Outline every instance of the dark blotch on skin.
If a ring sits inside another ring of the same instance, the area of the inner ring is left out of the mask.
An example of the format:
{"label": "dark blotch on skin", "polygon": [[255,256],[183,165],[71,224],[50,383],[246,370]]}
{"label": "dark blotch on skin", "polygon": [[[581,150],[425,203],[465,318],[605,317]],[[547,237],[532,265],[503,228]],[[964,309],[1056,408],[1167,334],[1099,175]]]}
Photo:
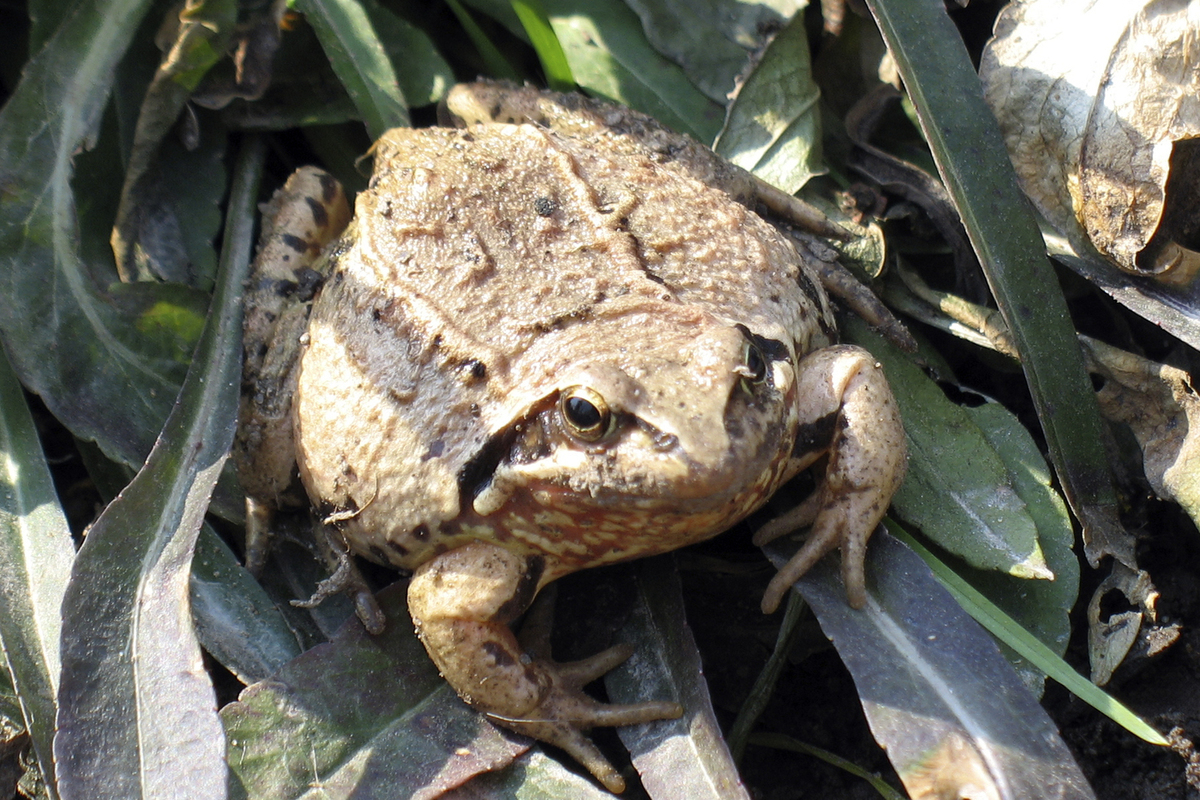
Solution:
{"label": "dark blotch on skin", "polygon": [[324,205],[319,201],[311,197],[306,197],[305,200],[309,208],[315,223],[320,227],[326,227],[329,222],[328,214]]}
{"label": "dark blotch on skin", "polygon": [[515,424],[492,436],[462,467],[457,478],[461,507],[470,508],[473,500],[483,489],[491,479],[499,464],[508,456],[513,445],[521,430],[520,424]]}
{"label": "dark blotch on skin", "polygon": [[283,234],[280,239],[285,245],[299,253],[305,253],[308,249],[308,242],[303,238],[290,234]]}
{"label": "dark blotch on skin", "polygon": [[421,457],[422,462],[427,461],[433,458],[437,458],[443,455],[445,448],[445,444],[443,440],[438,439],[431,443],[426,452]]}
{"label": "dark blotch on skin", "polygon": [[770,361],[787,361],[790,357],[790,352],[784,343],[776,339],[772,339],[753,333],[749,328],[742,324],[737,324],[737,329],[741,331],[745,337],[758,347],[764,358]]}
{"label": "dark blotch on skin", "polygon": [[509,653],[499,644],[495,642],[488,641],[482,644],[481,648],[493,661],[498,667],[507,668],[513,666],[515,661]]}
{"label": "dark blotch on skin", "polygon": [[313,298],[324,282],[324,278],[322,274],[313,269],[306,267],[296,273],[297,281],[297,298],[305,302]]}
{"label": "dark blotch on skin", "polygon": [[822,292],[813,283],[805,270],[802,269],[797,272],[797,282],[802,292],[817,308],[821,308]]}
{"label": "dark blotch on skin", "polygon": [[475,359],[471,359],[463,362],[463,368],[470,381],[476,382],[484,380],[487,376],[487,368],[485,363]]}
{"label": "dark blotch on skin", "polygon": [[506,624],[510,623],[526,611],[536,595],[538,585],[545,568],[545,560],[543,556],[535,555],[527,558],[524,572],[511,598],[499,607],[490,621]]}
{"label": "dark blotch on skin", "polygon": [[398,542],[389,538],[387,541],[387,546],[398,555],[402,557],[408,557],[410,550]]}
{"label": "dark blotch on skin", "polygon": [[319,180],[322,190],[322,198],[325,203],[331,203],[336,196],[340,187],[336,179],[327,173],[323,173],[319,175]]}
{"label": "dark blotch on skin", "polygon": [[411,536],[419,541],[428,541],[431,534],[429,527],[425,524],[421,524],[412,530]]}
{"label": "dark blotch on skin", "polygon": [[831,443],[839,416],[839,412],[834,411],[810,423],[799,425],[793,449],[793,457],[799,457],[826,449]]}
{"label": "dark blotch on skin", "polygon": [[391,559],[388,553],[382,548],[375,544],[371,544],[368,549],[374,559],[381,564],[387,564],[391,563]]}
{"label": "dark blotch on skin", "polygon": [[839,336],[838,332],[828,321],[826,315],[818,314],[818,321],[822,331],[822,332],[831,343],[835,343],[839,341]]}
{"label": "dark blotch on skin", "polygon": [[535,199],[534,204],[534,209],[537,214],[542,217],[548,217],[554,214],[557,208],[557,204],[552,198],[543,196]]}
{"label": "dark blotch on skin", "polygon": [[288,298],[295,298],[303,302],[307,302],[313,298],[324,282],[323,276],[316,271],[309,268],[305,268],[295,273],[298,281],[282,280],[276,281],[274,285],[274,291],[278,296]]}

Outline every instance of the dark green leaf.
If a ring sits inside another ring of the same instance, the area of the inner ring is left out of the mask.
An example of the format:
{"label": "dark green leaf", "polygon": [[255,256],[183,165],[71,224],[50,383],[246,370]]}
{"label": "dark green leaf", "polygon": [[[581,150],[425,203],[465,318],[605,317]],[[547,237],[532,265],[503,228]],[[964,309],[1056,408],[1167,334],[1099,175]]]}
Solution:
{"label": "dark green leaf", "polygon": [[[868,603],[861,611],[848,606],[835,559],[826,558],[796,584],[852,674],[874,736],[884,748],[911,796],[956,796],[970,792],[1003,800],[1039,800],[1046,797],[1087,799],[1095,798],[1052,722],[998,650],[991,637],[966,615],[915,554],[883,531],[875,533],[867,554]],[[788,548],[771,546],[766,551],[778,566],[787,560]]]}
{"label": "dark green leaf", "polygon": [[43,397],[57,418],[81,438],[96,441],[112,457],[129,464],[142,464],[179,388],[193,345],[206,298],[179,288],[140,284],[106,296],[96,287],[115,277],[107,247],[108,231],[81,242],[70,179],[72,157],[95,134],[114,68],[147,4],[144,0],[98,0],[84,3],[26,69],[24,79],[0,113],[0,267],[0,331],[19,378]]}
{"label": "dark green leaf", "polygon": [[464,786],[441,795],[444,800],[509,800],[516,797],[522,800],[561,800],[566,797],[575,800],[610,800],[615,796],[600,788],[592,781],[571,770],[537,750],[531,750],[518,758],[507,768],[501,771],[482,774]]}
{"label": "dark green leaf", "polygon": [[[965,410],[1004,462],[1014,490],[1023,501],[1038,530],[1039,541],[1048,566],[1055,576],[1050,581],[1015,578],[992,571],[965,570],[960,574],[1059,656],[1065,652],[1070,634],[1070,612],[1078,598],[1080,569],[1078,560],[1073,550],[1074,534],[1065,504],[1052,485],[1048,466],[1029,433],[1011,413],[995,402]],[[1015,653],[1007,652],[1010,659],[1030,690],[1040,695],[1043,677],[1041,671]]]}
{"label": "dark green leaf", "polygon": [[73,4],[70,0],[32,0],[28,4],[31,27],[29,34],[29,52],[34,53],[44,46],[66,17]]}
{"label": "dark green leaf", "polygon": [[373,0],[360,0],[379,37],[396,73],[403,100],[412,107],[427,105],[439,101],[454,83],[454,75],[449,65],[436,49],[433,42],[425,32],[383,7]]}
{"label": "dark green leaf", "polygon": [[265,678],[302,652],[297,638],[264,590],[242,566],[228,547],[210,527],[205,524],[197,541],[192,567],[190,596],[197,637],[204,649],[245,684]]}
{"label": "dark green leaf", "polygon": [[1002,643],[1082,700],[1101,712],[1133,734],[1152,744],[1163,747],[1171,745],[1166,738],[1127,708],[1079,673],[1059,657],[1043,642],[1021,627],[1001,609],[969,584],[904,531],[896,530],[897,538],[908,546],[924,560],[942,584],[968,613]]}
{"label": "dark green leaf", "polygon": [[140,466],[167,414],[189,362],[206,298],[178,287],[148,285],[123,287],[107,296],[99,287],[115,277],[107,247],[108,232],[88,229],[89,238],[81,241],[71,177],[72,160],[79,149],[94,138],[115,67],[148,5],[147,0],[91,0],[84,2],[28,66],[20,86],[0,112],[0,270],[0,331],[14,368],[26,386],[41,395],[55,416],[82,439],[97,441],[106,453],[124,463]]}
{"label": "dark green leaf", "polygon": [[723,116],[723,107],[705,97],[688,79],[681,69],[654,50],[646,39],[637,16],[619,0],[601,0],[583,3],[578,0],[543,0],[554,30],[566,54],[575,80],[590,93],[619,102],[648,114],[677,131],[688,133],[707,145],[714,140]]}
{"label": "dark green leaf", "polygon": [[[555,34],[567,58],[574,79],[587,93],[621,103],[651,116],[676,131],[687,133],[706,144],[712,142],[720,128],[725,106],[705,97],[678,66],[652,48],[647,40],[636,15],[621,0],[542,0]],[[505,24],[515,34],[524,38],[525,32],[506,1],[500,0],[471,0],[471,4]]]}
{"label": "dark green leaf", "polygon": [[1026,198],[1021,193],[1000,132],[983,96],[981,86],[958,32],[941,4],[908,0],[867,0],[899,69],[948,192],[953,199],[1017,349],[1045,436],[1049,452],[1075,513],[1084,526],[1090,562],[1111,553],[1128,566],[1135,566],[1131,541],[1116,518],[1117,503],[1103,443],[1104,438],[1095,399],[1064,298],[1044,251],[1043,240]]}
{"label": "dark green leaf", "polygon": [[749,74],[745,76],[727,113],[725,124],[714,146],[719,154],[787,193],[794,194],[813,176],[822,172],[820,149],[821,137],[819,104],[820,92],[813,78],[804,16],[800,13],[772,40]]}
{"label": "dark green leaf", "polygon": [[633,656],[606,676],[605,681],[612,702],[631,703],[658,700],[678,701],[684,708],[683,718],[618,728],[619,737],[629,750],[646,789],[652,797],[727,798],[748,798],[715,717],[695,642],[687,625],[678,573],[669,557],[643,560],[637,564],[638,594],[629,620],[619,633],[618,640],[635,646]]}
{"label": "dark green leaf", "polygon": [[769,33],[783,26],[808,4],[807,0],[774,0],[770,2],[743,3],[730,0],[703,0],[696,2],[673,0],[628,0],[628,5],[639,15],[646,36],[656,50],[681,66],[692,82],[712,100],[723,106],[735,88],[735,81],[745,68],[752,53],[761,47]]}
{"label": "dark green leaf", "polygon": [[[175,39],[165,54],[143,99],[137,121],[133,145],[126,171],[112,239],[118,270],[125,280],[158,279],[187,283],[191,269],[182,231],[184,217],[166,196],[158,166],[160,149],[200,79],[226,54],[237,18],[237,8],[234,0],[195,0],[177,13],[178,17]],[[210,250],[208,241],[201,243],[204,250]],[[211,269],[204,277],[211,281]]]}
{"label": "dark green leaf", "polygon": [[[301,651],[298,639],[278,608],[259,583],[252,578],[211,526],[205,524],[201,529],[194,553],[190,586],[190,598],[197,637],[207,652],[245,683],[263,678]],[[129,468],[110,462],[90,443],[77,443],[88,474],[104,501],[109,501],[125,488],[134,475]]]}
{"label": "dark green leaf", "polygon": [[218,286],[209,318],[177,404],[143,469],[94,523],[76,560],[63,604],[62,663],[57,734],[54,744],[62,798],[87,800],[225,796],[224,748],[212,688],[193,632],[188,596],[192,551],[212,491],[227,456],[236,422],[240,369],[241,293],[252,249],[253,209],[264,150],[259,140],[250,140],[243,151],[231,197]]}
{"label": "dark green leaf", "polygon": [[1038,539],[1038,531],[1001,458],[965,410],[947,399],[941,389],[892,344],[870,330],[860,319],[846,317],[841,327],[849,340],[863,346],[882,363],[901,410],[909,445],[909,470],[904,483],[893,500],[897,513],[942,547],[978,567],[1000,571],[1023,578],[1051,578]]}
{"label": "dark green leaf", "polygon": [[168,136],[159,144],[154,163],[135,190],[143,193],[142,200],[131,207],[130,213],[137,215],[134,253],[130,262],[142,262],[138,274],[147,274],[210,291],[215,280],[216,256],[213,241],[221,226],[220,202],[224,199],[227,186],[227,172],[224,162],[227,135],[224,127],[212,113],[202,114],[197,145],[189,150],[174,136]]}
{"label": "dark green leaf", "polygon": [[373,140],[390,128],[410,125],[405,100],[398,83],[395,71],[364,7],[356,0],[298,0],[296,5],[314,29],[333,68],[354,102]]}
{"label": "dark green leaf", "polygon": [[288,664],[268,680],[247,687],[238,700],[221,711],[229,741],[229,761],[236,778],[234,797],[274,800],[303,797],[317,786],[326,798],[357,798],[434,797],[481,772],[501,768],[526,748],[507,739],[480,716],[465,706],[441,679],[413,633],[405,604],[406,586],[398,583],[376,595],[389,621],[386,632],[376,637],[367,634],[356,618],[349,621],[329,643],[315,647]]}
{"label": "dark green leaf", "polygon": [[53,742],[59,674],[60,609],[74,555],[74,546],[21,389],[4,356],[0,353],[0,454],[4,455],[0,470],[0,639],[41,769],[52,786],[54,781]]}

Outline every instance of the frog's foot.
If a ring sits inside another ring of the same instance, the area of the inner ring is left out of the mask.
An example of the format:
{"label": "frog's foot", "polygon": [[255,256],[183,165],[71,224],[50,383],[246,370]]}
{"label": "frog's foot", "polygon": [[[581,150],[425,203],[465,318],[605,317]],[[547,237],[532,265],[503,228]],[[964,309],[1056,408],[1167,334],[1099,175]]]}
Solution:
{"label": "frog's foot", "polygon": [[850,604],[855,608],[862,608],[866,602],[864,563],[867,541],[876,526],[864,527],[875,516],[873,508],[878,502],[869,491],[853,491],[831,501],[825,491],[819,489],[803,503],[791,511],[765,525],[754,534],[753,541],[757,547],[804,527],[816,520],[803,546],[774,576],[764,594],[761,605],[764,613],[773,613],[792,584],[807,572],[827,553],[840,548],[842,552],[842,575]]}
{"label": "frog's foot", "polygon": [[680,717],[684,711],[678,703],[655,701],[632,704],[603,704],[582,692],[582,687],[602,676],[626,660],[633,652],[632,646],[624,645],[610,648],[588,659],[567,663],[537,660],[531,662],[528,668],[544,688],[541,700],[531,713],[518,719],[486,711],[488,717],[504,727],[563,749],[587,769],[611,792],[620,793],[625,787],[624,779],[582,731],[599,726],[622,726]]}
{"label": "frog's foot", "polygon": [[850,604],[858,609],[866,604],[864,561],[867,540],[878,525],[903,477],[906,465],[906,442],[897,407],[878,363],[862,348],[845,345],[816,350],[797,365],[797,395],[805,400],[794,456],[794,469],[803,469],[826,455],[825,475],[816,492],[796,509],[757,532],[753,540],[758,545],[813,523],[806,543],[773,578],[762,600],[763,612],[773,612],[790,586],[825,554],[839,547],[842,551],[842,572]]}
{"label": "frog's foot", "polygon": [[465,701],[502,726],[564,749],[613,792],[622,792],[625,780],[582,732],[592,727],[636,724],[681,716],[683,708],[672,702],[650,702],[622,705],[600,703],[585,694],[581,688],[627,659],[633,650],[627,646],[613,647],[588,659],[562,664],[526,654],[508,626],[529,605],[544,570],[544,558],[519,556],[491,543],[475,542],[439,556],[416,570],[409,588],[409,608],[421,640],[444,677]]}
{"label": "frog's foot", "polygon": [[382,633],[386,624],[386,617],[379,606],[370,587],[335,528],[318,520],[313,521],[313,535],[319,554],[329,570],[331,575],[318,584],[312,596],[307,600],[292,600],[292,605],[301,608],[313,608],[335,594],[343,592],[351,597],[356,614],[368,632],[375,635]]}

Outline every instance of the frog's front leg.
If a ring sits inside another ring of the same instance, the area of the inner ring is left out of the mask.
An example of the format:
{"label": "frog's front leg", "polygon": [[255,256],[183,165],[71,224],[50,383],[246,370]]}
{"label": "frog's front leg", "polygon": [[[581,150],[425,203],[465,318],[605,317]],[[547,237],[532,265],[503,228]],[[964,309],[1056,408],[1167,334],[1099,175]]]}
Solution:
{"label": "frog's front leg", "polygon": [[491,543],[475,542],[442,554],[415,571],[408,592],[408,606],[419,636],[443,676],[465,701],[500,725],[566,750],[611,791],[621,792],[625,781],[582,731],[597,726],[629,725],[681,716],[683,708],[672,702],[649,702],[627,705],[602,704],[583,694],[582,687],[624,661],[632,653],[629,647],[614,647],[583,661],[560,664],[524,653],[509,626],[532,602],[546,567],[543,557],[523,557]]}
{"label": "frog's front leg", "polygon": [[812,523],[806,543],[772,579],[761,603],[766,613],[773,612],[790,586],[830,550],[842,549],[842,572],[850,604],[859,609],[867,602],[863,564],[867,540],[879,523],[904,476],[906,465],[906,442],[898,409],[879,363],[866,351],[856,346],[840,345],[812,352],[798,364],[797,389],[801,404],[800,425],[794,452],[794,470],[806,468],[823,455],[828,455],[826,471],[813,496],[788,514],[768,524],[754,535],[759,545]]}

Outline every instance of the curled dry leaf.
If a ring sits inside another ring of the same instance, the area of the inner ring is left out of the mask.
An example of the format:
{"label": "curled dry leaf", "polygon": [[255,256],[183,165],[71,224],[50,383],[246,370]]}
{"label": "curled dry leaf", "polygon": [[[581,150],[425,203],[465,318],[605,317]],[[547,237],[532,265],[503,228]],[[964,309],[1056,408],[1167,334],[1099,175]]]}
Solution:
{"label": "curled dry leaf", "polygon": [[1200,527],[1200,400],[1187,373],[1176,368],[1154,362],[1082,336],[1091,371],[1105,380],[1097,395],[1103,415],[1130,427],[1142,450],[1144,472],[1152,488],[1161,498],[1177,502]]}
{"label": "curled dry leaf", "polygon": [[1086,241],[1121,269],[1177,284],[1189,282],[1200,270],[1200,237],[1193,210],[1200,190],[1200,72],[1194,68],[1200,57],[1200,0],[1016,0],[1001,12],[979,68],[987,99],[999,121],[1023,189],[1052,224],[1078,248]]}

